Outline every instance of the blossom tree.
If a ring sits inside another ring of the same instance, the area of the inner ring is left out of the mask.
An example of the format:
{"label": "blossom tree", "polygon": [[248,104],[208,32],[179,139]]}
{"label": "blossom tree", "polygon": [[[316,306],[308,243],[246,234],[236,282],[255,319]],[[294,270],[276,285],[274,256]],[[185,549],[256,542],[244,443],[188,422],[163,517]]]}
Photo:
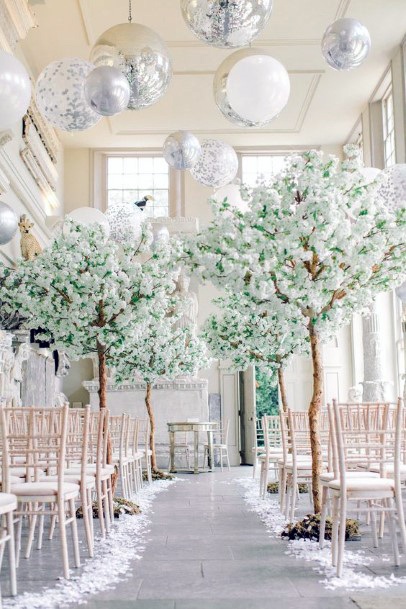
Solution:
{"label": "blossom tree", "polygon": [[114,367],[116,381],[130,381],[136,376],[144,381],[146,385],[145,403],[150,423],[150,433],[149,444],[151,452],[151,463],[153,472],[158,473],[155,443],[155,437],[156,425],[152,400],[153,384],[160,378],[171,380],[184,375],[190,376],[196,375],[199,368],[206,367],[209,363],[206,346],[203,340],[195,334],[192,328],[177,327],[176,323],[180,315],[178,298],[174,294],[168,296],[159,308],[151,308],[143,323],[128,334],[125,344],[112,350],[112,360]]}
{"label": "blossom tree", "polygon": [[401,283],[405,273],[406,251],[405,239],[406,209],[391,210],[381,198],[379,180],[369,184],[364,177],[357,152],[352,148],[346,148],[347,158],[343,163],[334,157],[323,158],[322,152],[312,151],[288,159],[284,170],[267,185],[261,185],[247,192],[251,208],[244,214],[232,208],[227,200],[220,204],[214,203],[214,220],[188,246],[190,265],[201,278],[261,303],[266,303],[271,310],[278,310],[281,304],[292,307],[292,318],[302,318],[307,328],[313,365],[313,392],[309,410],[310,436],[313,462],[312,481],[314,510],[319,513],[321,505],[319,477],[321,472],[322,460],[319,426],[319,416],[323,399],[323,367],[321,343],[324,337],[330,336],[349,320],[354,312],[364,312],[379,293]]}
{"label": "blossom tree", "polygon": [[304,354],[308,352],[308,335],[306,326],[302,317],[295,316],[296,308],[280,302],[277,308],[271,309],[266,302],[260,303],[254,298],[249,298],[245,295],[237,295],[232,292],[214,300],[219,309],[218,313],[212,314],[206,321],[203,332],[204,337],[213,356],[222,359],[230,359],[234,368],[243,370],[251,365],[277,376],[283,410],[287,412],[288,404],[283,371],[294,354]]}
{"label": "blossom tree", "polygon": [[69,221],[65,221],[63,230],[49,246],[32,261],[19,261],[16,269],[2,268],[1,277],[0,299],[7,311],[18,310],[26,319],[26,326],[46,328],[46,334],[53,337],[56,348],[63,349],[70,358],[77,359],[97,352],[99,375],[99,403],[101,409],[107,406],[107,373],[106,366],[112,349],[118,349],[126,342],[128,334],[135,331],[148,315],[150,308],[159,308],[167,293],[174,288],[173,278],[175,271],[171,272],[172,258],[171,244],[161,242],[150,255],[148,249],[153,235],[145,225],[138,244],[120,246],[107,239],[102,227],[96,224],[86,226]]}

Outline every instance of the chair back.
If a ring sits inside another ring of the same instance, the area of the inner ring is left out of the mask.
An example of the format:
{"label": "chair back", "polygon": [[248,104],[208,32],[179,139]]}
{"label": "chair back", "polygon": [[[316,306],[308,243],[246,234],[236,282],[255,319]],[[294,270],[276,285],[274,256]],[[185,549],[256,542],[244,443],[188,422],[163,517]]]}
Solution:
{"label": "chair back", "polygon": [[58,476],[58,491],[62,493],[65,467],[69,409],[68,405],[54,408],[22,407],[5,407],[0,405],[1,430],[3,442],[3,453],[2,457],[3,469],[2,490],[10,493],[10,478],[13,474],[13,469],[22,466],[26,468],[26,482],[39,482],[44,475],[44,471],[55,472]]}
{"label": "chair back", "polygon": [[281,420],[280,416],[270,415],[264,415],[262,419],[262,425],[264,446],[266,454],[269,454],[270,450],[275,448],[282,449],[282,439]]}

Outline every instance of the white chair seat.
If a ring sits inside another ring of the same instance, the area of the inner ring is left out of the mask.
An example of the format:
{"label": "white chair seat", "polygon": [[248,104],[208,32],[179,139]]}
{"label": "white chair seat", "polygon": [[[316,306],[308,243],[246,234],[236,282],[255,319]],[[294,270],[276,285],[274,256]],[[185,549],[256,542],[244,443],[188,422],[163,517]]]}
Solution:
{"label": "white chair seat", "polygon": [[[64,475],[64,480],[69,483],[76,484],[80,486],[81,482],[81,476],[74,474]],[[95,476],[86,476],[85,481],[87,488],[95,486]],[[43,482],[53,482],[58,481],[58,476],[46,476],[39,481]]]}
{"label": "white chair seat", "polygon": [[[394,464],[392,463],[389,463],[385,464],[384,469],[385,474],[389,474],[393,475],[394,473]],[[373,464],[369,466],[369,471],[372,473],[377,473],[379,474],[381,470],[379,464]],[[399,471],[401,475],[405,475],[406,473],[406,465],[404,464],[400,464],[399,467]]]}
{"label": "white chair seat", "polygon": [[[57,496],[58,492],[58,484],[55,482],[32,482],[28,483],[24,483],[11,485],[11,492],[20,498],[23,497],[40,497]],[[79,487],[77,484],[69,483],[64,483],[63,488],[63,492],[64,498],[68,499],[73,498],[79,494]]]}
{"label": "white chair seat", "polygon": [[0,493],[0,515],[2,515],[8,513],[13,510],[17,510],[17,498],[14,494],[4,493]]}
{"label": "white chair seat", "polygon": [[[371,477],[376,479],[380,475],[373,472],[351,471],[346,472],[346,474],[349,477],[353,478],[366,477],[370,478]],[[320,481],[323,483],[324,482],[328,483],[334,480],[334,473],[332,472],[325,472],[327,473],[322,473],[320,477]]]}
{"label": "white chair seat", "polygon": [[[363,492],[366,491],[390,491],[394,490],[394,480],[389,478],[379,478],[368,476],[370,477],[354,477],[347,480],[346,486],[347,490],[352,492],[357,491]],[[328,486],[333,490],[341,490],[341,480],[332,480]]]}
{"label": "white chair seat", "polygon": [[[75,467],[70,467],[65,470],[66,475],[76,475],[81,473],[81,466]],[[114,465],[110,464],[101,469],[102,475],[113,474],[115,470]],[[96,464],[88,464],[86,467],[86,473],[90,475],[96,475]]]}

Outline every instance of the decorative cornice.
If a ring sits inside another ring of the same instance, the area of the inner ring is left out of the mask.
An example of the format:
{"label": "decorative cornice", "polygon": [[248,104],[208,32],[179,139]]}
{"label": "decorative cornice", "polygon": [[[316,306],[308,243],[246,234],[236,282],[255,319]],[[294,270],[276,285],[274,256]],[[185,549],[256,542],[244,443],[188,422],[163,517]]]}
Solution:
{"label": "decorative cornice", "polygon": [[[153,386],[153,390],[192,391],[207,391],[208,387],[208,379],[200,379],[192,378],[190,379],[177,379],[173,381],[158,380]],[[119,385],[109,382],[107,384],[107,392],[121,392],[140,391],[145,392],[147,383],[141,382],[124,383]],[[83,387],[89,391],[89,393],[96,393],[99,389],[99,384],[97,380],[90,381],[85,381],[82,383]]]}
{"label": "decorative cornice", "polygon": [[0,0],[0,47],[7,52],[13,52],[18,42],[26,37],[29,30],[37,25],[34,14],[28,4],[26,0]]}
{"label": "decorative cornice", "polygon": [[39,111],[34,98],[32,98],[30,106],[27,112],[28,116],[36,130],[52,162],[56,164],[58,159],[58,155],[61,149],[61,143],[54,128],[44,119]]}
{"label": "decorative cornice", "polygon": [[7,131],[0,132],[0,147],[2,147],[6,145],[7,143],[11,142],[13,138],[13,134],[12,131],[9,130]]}
{"label": "decorative cornice", "polygon": [[50,190],[55,192],[58,178],[58,172],[56,166],[52,161],[37,130],[30,117],[27,114],[24,119],[23,139],[26,146],[20,153],[23,160],[42,192],[49,198]]}

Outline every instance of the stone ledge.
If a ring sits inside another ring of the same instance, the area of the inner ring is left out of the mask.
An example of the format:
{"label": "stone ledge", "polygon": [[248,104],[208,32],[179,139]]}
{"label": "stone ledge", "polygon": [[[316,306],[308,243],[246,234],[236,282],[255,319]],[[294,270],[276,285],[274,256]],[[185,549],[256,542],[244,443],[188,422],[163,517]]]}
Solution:
{"label": "stone ledge", "polygon": [[[197,391],[201,391],[208,390],[208,379],[195,379],[177,379],[174,381],[157,381],[153,386],[153,390]],[[146,383],[142,382],[125,383],[117,385],[108,382],[107,387],[108,392],[146,391]],[[99,389],[99,384],[97,380],[90,381],[83,381],[82,386],[91,393],[96,393]]]}

